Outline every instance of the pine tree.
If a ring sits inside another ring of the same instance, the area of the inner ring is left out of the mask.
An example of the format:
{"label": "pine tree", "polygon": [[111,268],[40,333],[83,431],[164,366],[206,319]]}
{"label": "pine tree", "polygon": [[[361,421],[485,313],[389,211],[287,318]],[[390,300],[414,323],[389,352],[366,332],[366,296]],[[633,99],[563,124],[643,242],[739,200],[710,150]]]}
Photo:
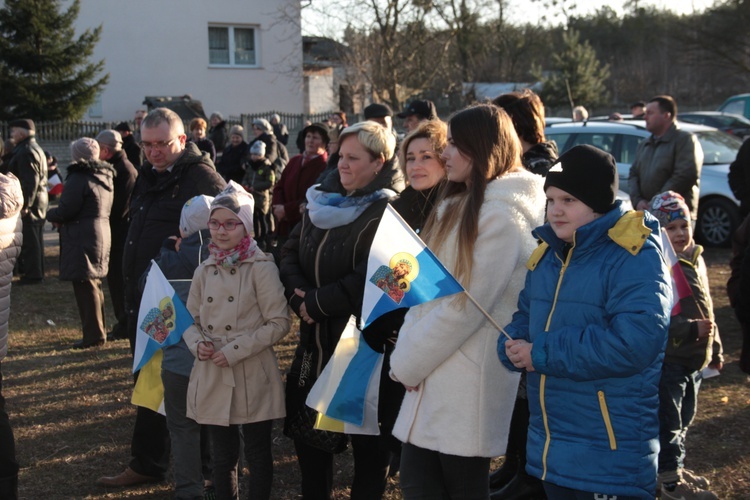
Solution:
{"label": "pine tree", "polygon": [[552,70],[546,78],[538,67],[534,69],[535,76],[543,83],[543,89],[540,94],[545,103],[550,106],[557,106],[567,104],[591,107],[607,102],[608,94],[604,81],[610,76],[609,65],[601,65],[595,51],[587,41],[581,43],[579,31],[570,29],[562,34],[563,47],[561,51],[552,55]]}
{"label": "pine tree", "polygon": [[0,11],[0,120],[25,117],[40,121],[67,119],[80,119],[108,81],[108,74],[102,75],[104,62],[93,63],[89,61],[101,32],[101,26],[93,30],[86,30],[76,38],[74,24],[80,9],[79,0],[75,0],[65,12],[61,11],[61,2],[57,0],[4,0],[4,7]]}

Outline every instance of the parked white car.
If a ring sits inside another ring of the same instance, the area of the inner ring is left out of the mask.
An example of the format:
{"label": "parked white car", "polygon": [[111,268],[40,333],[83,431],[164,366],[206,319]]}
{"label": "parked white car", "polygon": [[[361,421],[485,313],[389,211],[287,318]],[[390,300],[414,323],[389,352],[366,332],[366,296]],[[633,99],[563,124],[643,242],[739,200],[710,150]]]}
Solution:
{"label": "parked white car", "polygon": [[[680,122],[679,127],[696,134],[705,155],[700,178],[700,193],[698,217],[696,228],[696,240],[708,246],[730,246],[732,234],[741,221],[739,214],[739,203],[730,190],[727,178],[730,163],[736,158],[737,152],[742,143],[739,139],[711,127]],[[571,123],[551,124],[545,128],[545,134],[548,140],[555,140],[561,154],[577,144],[590,144],[610,153],[615,157],[619,175],[620,189],[627,191],[630,166],[634,160],[637,147],[641,140],[650,136],[643,120],[631,120],[623,122],[610,122],[594,121]]]}

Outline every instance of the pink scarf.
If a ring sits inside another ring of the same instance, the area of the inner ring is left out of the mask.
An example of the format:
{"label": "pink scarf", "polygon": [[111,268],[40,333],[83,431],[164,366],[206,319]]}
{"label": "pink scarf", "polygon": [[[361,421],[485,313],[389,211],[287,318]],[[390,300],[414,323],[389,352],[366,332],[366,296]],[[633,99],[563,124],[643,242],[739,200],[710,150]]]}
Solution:
{"label": "pink scarf", "polygon": [[257,249],[257,242],[248,235],[246,235],[237,246],[229,250],[220,249],[217,245],[211,242],[208,247],[210,255],[213,256],[217,264],[226,269],[236,266],[240,262],[250,257],[252,257]]}

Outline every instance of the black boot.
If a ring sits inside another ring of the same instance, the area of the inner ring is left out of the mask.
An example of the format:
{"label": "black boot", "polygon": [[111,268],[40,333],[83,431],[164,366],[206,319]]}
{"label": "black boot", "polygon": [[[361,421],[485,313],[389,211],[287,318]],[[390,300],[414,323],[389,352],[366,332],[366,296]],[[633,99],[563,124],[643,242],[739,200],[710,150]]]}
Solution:
{"label": "black boot", "polygon": [[0,478],[0,499],[7,500],[18,500],[18,475],[8,477]]}
{"label": "black boot", "polygon": [[508,484],[517,475],[519,468],[519,462],[517,456],[513,454],[507,454],[503,463],[498,469],[490,474],[489,479],[489,486],[491,491],[499,490]]}
{"label": "black boot", "polygon": [[491,491],[490,496],[490,500],[546,500],[546,496],[544,490],[541,480],[529,475],[525,471],[521,471],[503,488],[495,491]]}

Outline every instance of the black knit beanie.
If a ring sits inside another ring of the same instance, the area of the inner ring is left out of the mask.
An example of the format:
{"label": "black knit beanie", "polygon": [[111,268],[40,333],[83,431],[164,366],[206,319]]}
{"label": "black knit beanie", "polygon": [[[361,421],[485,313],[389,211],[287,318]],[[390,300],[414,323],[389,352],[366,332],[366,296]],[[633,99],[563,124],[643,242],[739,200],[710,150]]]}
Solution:
{"label": "black knit beanie", "polygon": [[587,205],[597,213],[603,214],[614,208],[619,183],[616,162],[612,155],[595,147],[588,145],[577,145],[561,155],[547,174],[544,186],[545,192],[551,185],[568,193]]}

